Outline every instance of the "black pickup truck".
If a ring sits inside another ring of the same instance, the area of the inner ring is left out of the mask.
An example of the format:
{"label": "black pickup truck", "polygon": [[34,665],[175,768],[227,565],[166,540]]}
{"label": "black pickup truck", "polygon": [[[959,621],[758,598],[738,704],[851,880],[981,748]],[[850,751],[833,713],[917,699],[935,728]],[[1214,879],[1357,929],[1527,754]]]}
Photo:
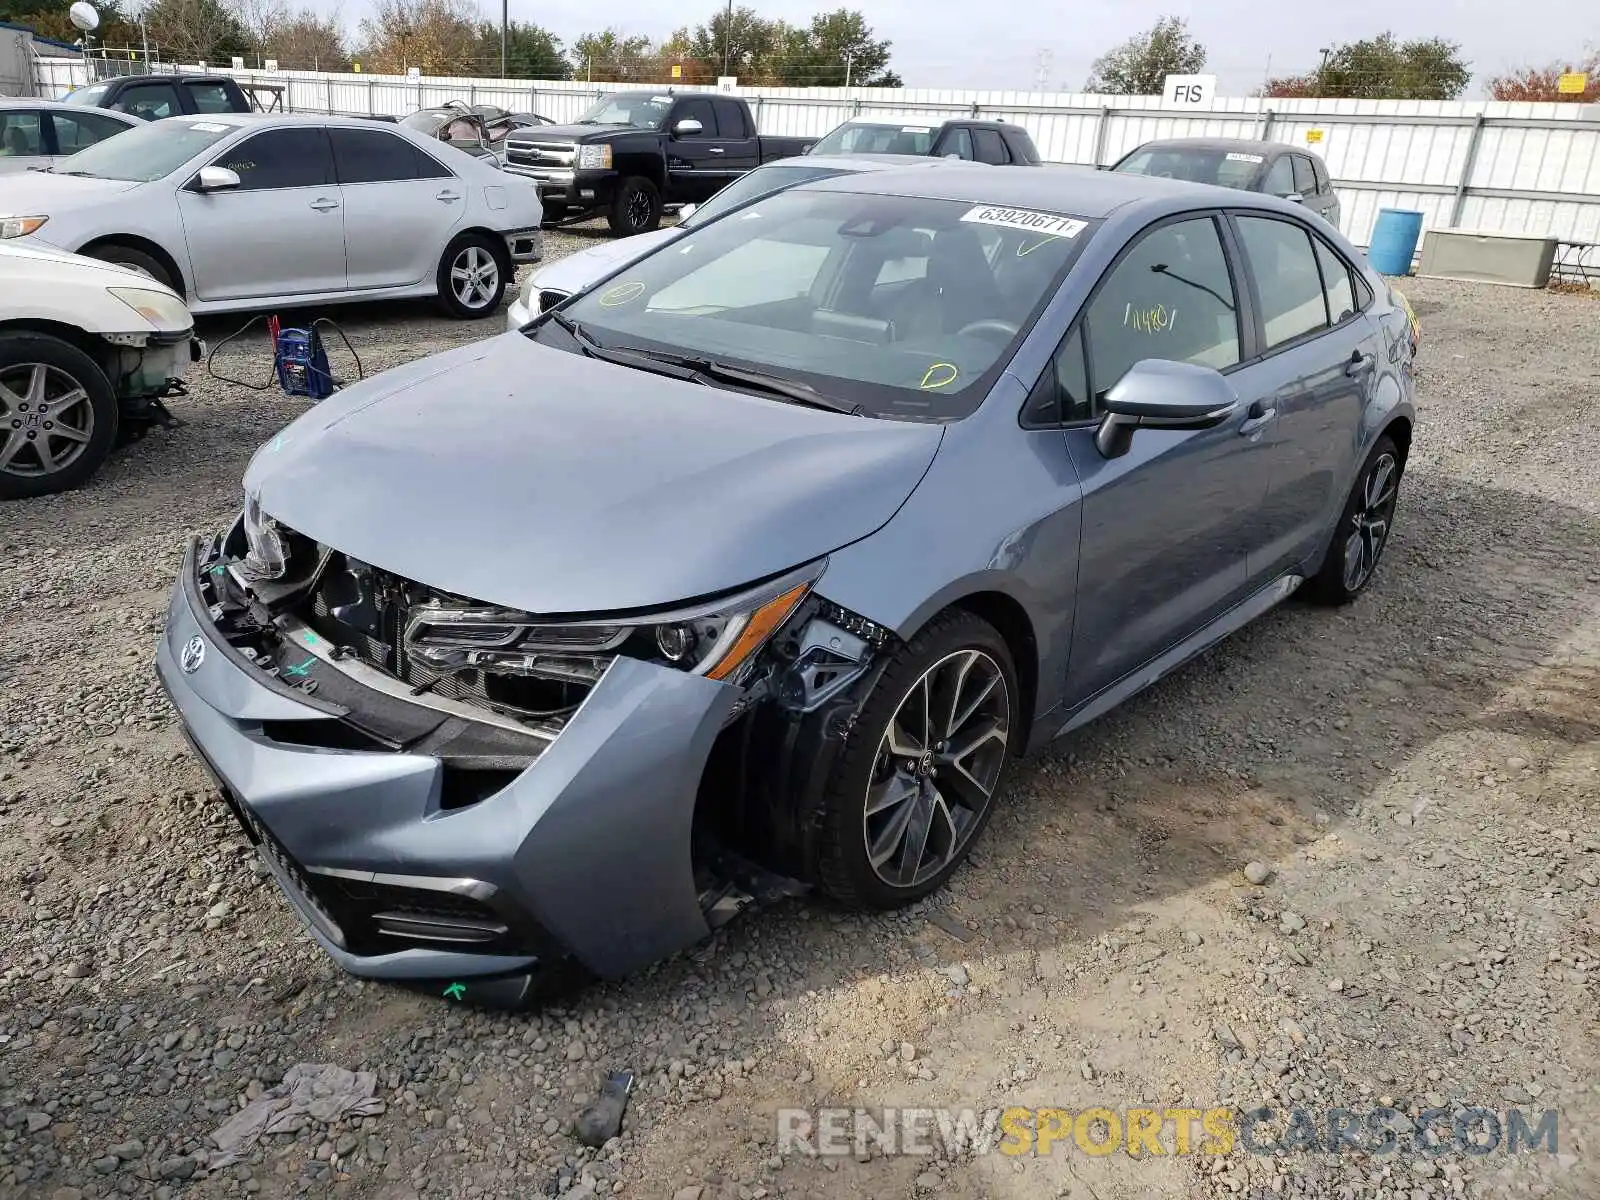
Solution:
{"label": "black pickup truck", "polygon": [[613,232],[624,237],[658,228],[664,206],[703,202],[731,181],[766,161],[805,153],[816,139],[760,136],[747,103],[738,97],[712,93],[665,90],[604,94],[575,123],[514,130],[506,139],[505,171],[532,179],[539,189],[547,223],[561,224],[604,213]]}

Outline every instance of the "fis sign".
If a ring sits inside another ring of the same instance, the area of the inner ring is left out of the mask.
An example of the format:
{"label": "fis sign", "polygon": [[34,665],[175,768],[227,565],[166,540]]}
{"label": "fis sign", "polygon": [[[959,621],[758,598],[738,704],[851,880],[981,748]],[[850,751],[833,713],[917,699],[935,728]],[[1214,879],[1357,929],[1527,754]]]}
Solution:
{"label": "fis sign", "polygon": [[1165,77],[1163,97],[1164,107],[1199,110],[1210,110],[1216,94],[1217,77],[1213,75],[1170,74]]}

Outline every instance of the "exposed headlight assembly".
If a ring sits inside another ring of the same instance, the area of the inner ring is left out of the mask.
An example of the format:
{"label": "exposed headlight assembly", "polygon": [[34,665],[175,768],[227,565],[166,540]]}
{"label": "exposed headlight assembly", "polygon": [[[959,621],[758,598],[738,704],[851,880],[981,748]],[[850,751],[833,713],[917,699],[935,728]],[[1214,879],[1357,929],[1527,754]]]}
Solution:
{"label": "exposed headlight assembly", "polygon": [[610,655],[620,654],[668,665],[713,679],[737,681],[759,651],[804,600],[821,574],[826,560],[820,561],[760,586],[723,599],[639,618],[586,620],[567,623],[546,623],[531,615],[494,607],[437,602],[413,607],[405,636],[408,655],[431,668],[443,671],[476,668],[505,673],[579,678],[595,676]]}
{"label": "exposed headlight assembly", "polygon": [[579,145],[575,164],[578,169],[586,170],[599,169],[609,169],[613,164],[612,148],[610,144]]}
{"label": "exposed headlight assembly", "polygon": [[286,531],[273,519],[262,511],[258,497],[247,492],[242,522],[248,550],[242,565],[244,573],[249,580],[278,580],[284,576],[287,564],[288,550]]}

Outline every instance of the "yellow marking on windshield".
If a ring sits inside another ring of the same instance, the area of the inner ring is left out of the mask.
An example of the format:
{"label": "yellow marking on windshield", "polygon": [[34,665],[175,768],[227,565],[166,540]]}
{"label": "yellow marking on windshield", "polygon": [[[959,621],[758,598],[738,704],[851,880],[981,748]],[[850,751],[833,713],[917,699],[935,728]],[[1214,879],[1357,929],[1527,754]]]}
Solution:
{"label": "yellow marking on windshield", "polygon": [[1025,247],[1019,243],[1016,253],[1017,257],[1021,257],[1031,253],[1035,250],[1056,240],[1060,240],[1059,235],[1050,235],[1031,245]]}
{"label": "yellow marking on windshield", "polygon": [[947,386],[955,381],[959,374],[959,369],[953,364],[942,362],[938,362],[929,366],[925,373],[919,386],[919,390],[930,390]]}
{"label": "yellow marking on windshield", "polygon": [[631,281],[615,285],[604,292],[599,299],[599,304],[603,307],[617,307],[628,303],[640,296],[645,290],[645,283],[638,281]]}

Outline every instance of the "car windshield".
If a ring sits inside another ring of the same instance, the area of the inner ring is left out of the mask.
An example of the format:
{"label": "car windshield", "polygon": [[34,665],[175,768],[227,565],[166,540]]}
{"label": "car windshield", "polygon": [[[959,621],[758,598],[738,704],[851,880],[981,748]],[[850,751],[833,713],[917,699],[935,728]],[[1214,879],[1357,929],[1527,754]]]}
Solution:
{"label": "car windshield", "polygon": [[620,93],[603,96],[577,119],[577,124],[616,125],[648,129],[660,129],[671,109],[673,101],[672,96],[642,93]]}
{"label": "car windshield", "polygon": [[173,118],[143,125],[97,143],[63,160],[55,169],[55,173],[134,182],[149,182],[167,176],[192,158],[234,131],[234,125],[192,118]]}
{"label": "car windshield", "polygon": [[71,104],[88,105],[97,105],[107,92],[109,85],[103,84],[87,86],[72,90],[62,97],[62,102]]}
{"label": "car windshield", "polygon": [[841,154],[880,153],[914,155],[928,155],[937,131],[934,127],[891,123],[847,122],[823,137],[812,149],[811,154]]}
{"label": "car windshield", "polygon": [[1250,190],[1266,156],[1256,151],[1174,147],[1137,150],[1114,168],[1115,172],[1176,179],[1246,190]]}
{"label": "car windshield", "polygon": [[723,188],[679,224],[682,229],[691,229],[762,196],[778,192],[810,180],[848,173],[838,168],[800,162],[768,165],[754,169]]}
{"label": "car windshield", "polygon": [[880,417],[942,421],[963,418],[977,408],[1005,361],[1090,236],[1091,223],[1065,213],[945,200],[824,191],[803,187],[760,199],[738,212],[693,230],[594,288],[530,331],[540,342],[599,357],[632,350],[679,362],[679,370],[730,367],[765,377],[791,393],[809,388],[830,402]]}

